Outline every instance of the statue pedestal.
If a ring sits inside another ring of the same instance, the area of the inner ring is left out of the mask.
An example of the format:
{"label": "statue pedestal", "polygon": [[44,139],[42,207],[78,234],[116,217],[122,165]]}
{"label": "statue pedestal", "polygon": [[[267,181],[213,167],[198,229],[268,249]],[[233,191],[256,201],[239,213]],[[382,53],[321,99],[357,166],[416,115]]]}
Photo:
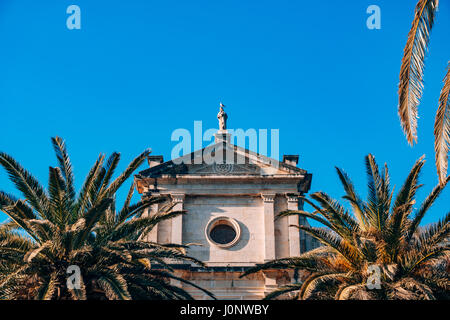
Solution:
{"label": "statue pedestal", "polygon": [[224,142],[230,143],[231,138],[231,134],[226,130],[218,130],[218,131],[215,135],[215,143]]}

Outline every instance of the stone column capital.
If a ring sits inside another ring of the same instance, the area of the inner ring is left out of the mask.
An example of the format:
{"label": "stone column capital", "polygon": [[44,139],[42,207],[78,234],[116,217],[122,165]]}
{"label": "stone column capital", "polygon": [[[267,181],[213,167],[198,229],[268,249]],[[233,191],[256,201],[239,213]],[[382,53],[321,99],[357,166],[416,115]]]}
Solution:
{"label": "stone column capital", "polygon": [[183,203],[185,198],[185,194],[171,194],[172,200],[175,203]]}
{"label": "stone column capital", "polygon": [[288,202],[298,202],[300,194],[296,193],[286,193],[285,195],[287,199]]}
{"label": "stone column capital", "polygon": [[273,203],[276,195],[275,193],[261,193],[261,196],[264,202]]}

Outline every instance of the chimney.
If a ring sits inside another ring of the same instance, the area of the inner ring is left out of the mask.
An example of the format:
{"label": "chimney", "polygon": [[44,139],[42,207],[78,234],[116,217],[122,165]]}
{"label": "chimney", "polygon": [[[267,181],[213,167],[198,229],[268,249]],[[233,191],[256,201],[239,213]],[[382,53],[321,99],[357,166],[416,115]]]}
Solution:
{"label": "chimney", "polygon": [[283,158],[283,163],[296,167],[298,163],[299,155],[284,155]]}
{"label": "chimney", "polygon": [[163,157],[162,155],[156,156],[148,156],[147,160],[148,160],[149,167],[151,168],[163,163]]}

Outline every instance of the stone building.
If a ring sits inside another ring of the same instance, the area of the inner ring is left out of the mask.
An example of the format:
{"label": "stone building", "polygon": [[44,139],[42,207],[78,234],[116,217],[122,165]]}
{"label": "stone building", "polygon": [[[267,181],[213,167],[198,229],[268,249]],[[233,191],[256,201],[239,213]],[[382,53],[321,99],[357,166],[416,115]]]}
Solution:
{"label": "stone building", "polygon": [[[139,173],[136,177],[137,191],[144,197],[150,195],[168,195],[175,205],[173,210],[187,210],[186,214],[158,224],[148,236],[148,239],[159,243],[198,244],[190,247],[188,254],[206,263],[207,268],[201,268],[190,265],[175,264],[177,274],[212,292],[220,299],[259,299],[279,286],[296,281],[294,275],[285,271],[275,270],[264,271],[241,279],[239,275],[247,268],[273,259],[296,256],[318,245],[315,241],[297,228],[288,225],[308,224],[305,220],[293,216],[275,219],[278,213],[288,209],[293,210],[302,209],[303,204],[299,196],[308,192],[311,184],[312,175],[306,171],[297,167],[298,155],[285,155],[281,162],[242,148],[232,144],[224,120],[219,118],[220,130],[216,133],[214,145],[175,160],[164,162],[163,156],[149,156],[149,168]],[[183,287],[197,299],[203,299],[207,297],[200,291],[189,286]],[[161,203],[149,209],[148,214],[156,213]],[[207,152],[214,157],[214,162],[204,156]]]}

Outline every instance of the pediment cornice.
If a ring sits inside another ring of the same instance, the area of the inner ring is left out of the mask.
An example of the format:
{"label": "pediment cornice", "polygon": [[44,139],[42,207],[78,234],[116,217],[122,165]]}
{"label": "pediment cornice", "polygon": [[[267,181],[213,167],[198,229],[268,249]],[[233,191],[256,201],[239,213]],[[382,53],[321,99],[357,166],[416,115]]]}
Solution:
{"label": "pediment cornice", "polygon": [[[220,143],[195,152],[187,155],[181,158],[166,162],[140,172],[137,177],[157,178],[158,177],[169,176],[173,177],[190,175],[201,176],[233,176],[240,175],[249,176],[254,175],[259,176],[290,175],[304,176],[307,172],[304,170],[279,161],[250,151],[228,143]],[[231,153],[231,160],[217,161],[204,161],[201,156],[204,152],[213,150],[212,154],[215,155],[215,150],[219,150],[223,148],[222,153],[225,155]]]}

